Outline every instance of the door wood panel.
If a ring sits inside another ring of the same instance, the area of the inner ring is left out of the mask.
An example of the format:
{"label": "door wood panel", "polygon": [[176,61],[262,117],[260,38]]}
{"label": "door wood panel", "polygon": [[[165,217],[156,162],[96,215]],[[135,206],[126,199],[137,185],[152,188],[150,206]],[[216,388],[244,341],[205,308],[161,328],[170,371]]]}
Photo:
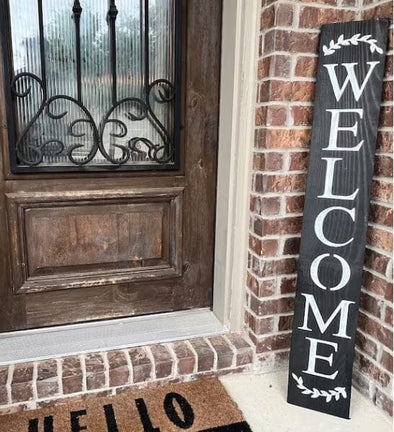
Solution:
{"label": "door wood panel", "polygon": [[13,288],[15,293],[23,293],[104,285],[108,283],[130,282],[136,280],[154,280],[181,276],[182,262],[182,204],[183,188],[128,191],[109,190],[104,192],[85,191],[79,192],[77,196],[69,194],[40,193],[6,194],[11,242],[14,246],[11,250],[11,262],[13,278]]}
{"label": "door wood panel", "polygon": [[[1,144],[0,203],[0,331],[6,331],[204,307],[212,306],[213,262],[218,124],[221,22],[221,0],[189,0],[183,2],[183,26],[182,103],[180,168],[172,171],[104,172],[11,174],[4,97],[0,93],[0,140]],[[4,64],[0,70],[1,90],[7,84],[4,80]]]}

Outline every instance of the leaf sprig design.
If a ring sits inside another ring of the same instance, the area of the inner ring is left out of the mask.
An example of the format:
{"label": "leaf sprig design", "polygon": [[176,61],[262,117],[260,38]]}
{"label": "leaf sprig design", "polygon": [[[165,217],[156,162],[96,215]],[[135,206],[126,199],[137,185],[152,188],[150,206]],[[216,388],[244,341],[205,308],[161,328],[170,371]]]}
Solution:
{"label": "leaf sprig design", "polygon": [[309,395],[312,399],[316,399],[323,396],[328,404],[334,398],[337,402],[341,396],[345,399],[347,398],[347,393],[345,387],[336,387],[332,390],[321,390],[314,388],[310,389],[304,385],[302,377],[298,377],[292,372],[292,377],[297,383],[297,388],[302,389],[302,394]]}
{"label": "leaf sprig design", "polygon": [[335,53],[335,51],[340,49],[344,46],[354,45],[358,45],[360,43],[365,43],[369,44],[370,53],[374,53],[375,51],[380,54],[383,54],[383,49],[376,45],[377,40],[372,38],[373,37],[369,34],[361,36],[362,34],[358,33],[347,39],[345,39],[343,34],[339,35],[337,42],[334,42],[334,40],[331,40],[328,46],[323,44],[322,50],[323,48],[324,57]]}

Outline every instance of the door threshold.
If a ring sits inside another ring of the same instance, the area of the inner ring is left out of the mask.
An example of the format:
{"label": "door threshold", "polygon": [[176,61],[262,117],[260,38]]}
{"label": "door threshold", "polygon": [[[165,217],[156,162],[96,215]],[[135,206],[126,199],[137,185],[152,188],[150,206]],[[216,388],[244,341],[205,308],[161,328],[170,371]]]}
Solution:
{"label": "door threshold", "polygon": [[0,365],[40,360],[50,358],[56,358],[71,355],[112,350],[157,343],[161,343],[225,333],[229,330],[219,321],[211,310],[207,308],[159,314],[146,316],[115,319],[103,321],[12,332],[0,334]]}

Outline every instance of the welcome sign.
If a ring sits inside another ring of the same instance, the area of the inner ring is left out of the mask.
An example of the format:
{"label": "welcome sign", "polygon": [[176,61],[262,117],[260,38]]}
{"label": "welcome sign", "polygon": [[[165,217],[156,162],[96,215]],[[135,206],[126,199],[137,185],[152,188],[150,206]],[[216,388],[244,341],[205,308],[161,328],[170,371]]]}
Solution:
{"label": "welcome sign", "polygon": [[358,313],[375,148],[381,98],[387,38],[388,19],[326,25],[322,27],[319,52],[319,61],[305,206],[302,231],[294,321],[291,347],[288,392],[289,403],[349,419],[349,413],[355,337]]}

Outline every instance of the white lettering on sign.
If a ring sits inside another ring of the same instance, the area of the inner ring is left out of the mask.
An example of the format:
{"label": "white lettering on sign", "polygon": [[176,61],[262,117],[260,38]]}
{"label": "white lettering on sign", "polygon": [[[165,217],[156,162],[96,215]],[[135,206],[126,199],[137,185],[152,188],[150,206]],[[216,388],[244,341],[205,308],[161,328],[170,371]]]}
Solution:
{"label": "white lettering on sign", "polygon": [[349,114],[354,113],[359,115],[360,119],[364,118],[363,117],[363,109],[327,109],[326,112],[330,112],[331,114],[330,129],[328,146],[322,149],[324,150],[347,151],[359,151],[365,140],[361,140],[356,146],[350,147],[338,147],[338,132],[352,132],[353,136],[357,137],[358,121],[355,122],[353,126],[343,127],[339,127],[340,118],[341,114],[345,113]]}
{"label": "white lettering on sign", "polygon": [[[349,282],[351,274],[350,266],[344,258],[336,254],[333,254],[333,257],[337,259],[340,263],[342,268],[342,274],[341,279],[337,285],[333,287],[328,288],[329,291],[337,291],[345,287],[348,282]],[[321,283],[318,274],[319,266],[322,260],[330,256],[330,253],[320,255],[314,259],[311,265],[310,272],[311,277],[314,283],[320,288],[327,291],[327,287]]]}
{"label": "white lettering on sign", "polygon": [[347,86],[350,82],[354,97],[357,102],[359,100],[374,69],[380,62],[378,61],[373,62],[366,62],[369,66],[368,72],[360,88],[355,72],[355,67],[359,63],[345,63],[341,64],[346,70],[347,76],[341,88],[340,87],[336,73],[336,68],[339,64],[327,64],[323,66],[327,69],[333,90],[337,101],[339,101],[343,94]]}
{"label": "white lettering on sign", "polygon": [[[328,145],[321,150],[339,152],[359,152],[365,141],[358,136],[359,120],[363,120],[364,112],[362,108],[325,109],[330,116],[330,123]],[[350,280],[351,276],[351,268],[347,261],[341,256],[337,254],[331,254],[327,252],[319,255],[311,262],[310,275],[315,286],[323,290],[331,292],[345,289]],[[310,326],[310,316],[312,314],[321,334],[325,334],[337,316],[339,320],[338,331],[330,335],[345,339],[352,339],[347,333],[349,310],[350,306],[355,304],[355,301],[342,300],[328,318],[324,320],[314,296],[311,294],[301,293],[305,300],[303,324],[299,329],[310,332],[314,331]],[[349,83],[355,100],[359,101],[375,68],[380,62],[367,62],[368,72],[360,85],[356,75],[356,67],[359,63],[344,63],[339,66],[346,70],[346,76],[341,85],[337,75],[339,64],[331,64],[323,65],[327,71],[336,100],[340,101]],[[333,367],[334,355],[338,350],[338,343],[306,337],[309,343],[308,367],[302,372],[332,380],[338,375],[338,369],[330,373],[323,373],[316,371],[316,360],[324,361]],[[343,175],[343,157],[321,157],[326,164],[323,192],[318,198],[325,199],[347,201],[353,202],[358,197],[359,187],[347,194],[334,193],[334,180],[337,175]],[[341,206],[333,205],[321,211],[317,216],[314,223],[314,231],[319,241],[327,247],[335,248],[344,247],[353,242],[354,237],[347,238],[339,242],[335,242],[327,237],[324,230],[327,216],[334,212],[343,212],[350,216],[350,222],[354,225],[356,218],[356,207],[350,209]],[[326,287],[319,277],[319,267],[323,260],[331,257],[335,259],[341,266],[342,273],[341,278],[335,287]],[[334,351],[328,356],[318,355],[318,346],[331,347]],[[349,135],[354,137],[354,144],[349,144]],[[349,117],[353,123],[351,127],[343,125],[349,122]],[[346,140],[346,147],[341,143]]]}
{"label": "white lettering on sign", "polygon": [[350,305],[356,303],[352,301],[342,300],[330,317],[325,321],[323,319],[315,299],[313,295],[304,293],[302,294],[305,298],[305,305],[304,322],[302,327],[299,327],[299,329],[308,331],[312,331],[312,329],[308,327],[309,317],[309,311],[311,310],[321,333],[324,334],[335,318],[339,313],[340,315],[338,332],[333,334],[333,335],[338,337],[348,339],[352,339],[347,334],[347,325],[349,310]]}
{"label": "white lettering on sign", "polygon": [[317,198],[335,199],[342,200],[354,200],[359,192],[358,187],[351,195],[339,195],[333,193],[333,187],[334,177],[335,165],[337,161],[342,161],[342,158],[323,158],[321,159],[327,162],[326,166],[326,170],[324,186],[324,193]]}
{"label": "white lettering on sign", "polygon": [[337,206],[333,206],[326,209],[320,212],[315,221],[314,228],[315,233],[318,239],[324,244],[328,246],[335,247],[342,247],[347,245],[353,241],[354,237],[351,238],[345,242],[341,243],[335,243],[327,239],[325,235],[323,230],[325,219],[330,212],[335,211],[342,211],[350,215],[353,222],[355,221],[355,208],[350,210],[344,207]]}
{"label": "white lettering on sign", "polygon": [[330,374],[323,374],[316,371],[316,359],[324,360],[324,361],[328,362],[330,366],[332,366],[333,360],[333,355],[332,353],[328,356],[317,355],[318,344],[325,345],[333,347],[335,352],[339,351],[338,350],[338,344],[333,342],[325,341],[313,338],[306,337],[306,339],[310,341],[309,355],[308,364],[308,368],[302,372],[309,374],[329,379],[334,380],[338,373],[338,370],[329,375]]}

